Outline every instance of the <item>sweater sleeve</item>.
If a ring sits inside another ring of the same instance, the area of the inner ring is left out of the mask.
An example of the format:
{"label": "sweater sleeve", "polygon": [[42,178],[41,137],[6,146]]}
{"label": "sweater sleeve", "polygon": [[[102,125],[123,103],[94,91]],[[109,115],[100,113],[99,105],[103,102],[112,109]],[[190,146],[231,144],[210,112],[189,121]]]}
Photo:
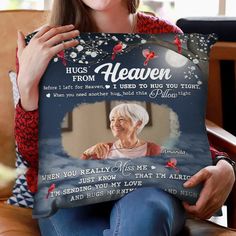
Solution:
{"label": "sweater sleeve", "polygon": [[[32,111],[26,111],[22,108],[20,100],[16,107],[15,112],[15,124],[14,128],[15,138],[18,149],[19,152],[25,161],[27,162],[28,168],[26,176],[28,187],[31,192],[36,192],[37,186],[38,159],[38,127],[39,115],[38,110]],[[16,58],[16,64],[17,74],[19,69],[18,58]]]}
{"label": "sweater sleeve", "polygon": [[38,157],[38,120],[39,116],[38,114],[38,110],[32,111],[25,111],[21,106],[20,102],[19,102],[16,107],[15,116],[15,137],[16,141],[19,151],[26,161],[28,162],[29,166],[36,167],[37,167]]}
{"label": "sweater sleeve", "polygon": [[37,184],[38,162],[38,118],[39,120],[38,110],[27,112],[22,108],[20,102],[16,105],[15,118],[15,137],[18,149],[23,158],[27,163],[28,167],[26,174],[26,178],[28,187],[31,192],[34,193],[37,191]]}

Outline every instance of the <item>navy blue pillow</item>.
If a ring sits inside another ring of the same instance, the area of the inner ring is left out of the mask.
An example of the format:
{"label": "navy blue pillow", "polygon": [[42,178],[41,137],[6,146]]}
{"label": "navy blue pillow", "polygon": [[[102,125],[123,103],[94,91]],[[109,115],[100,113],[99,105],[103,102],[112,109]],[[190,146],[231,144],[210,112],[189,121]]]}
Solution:
{"label": "navy blue pillow", "polygon": [[[34,217],[47,217],[53,214],[60,208],[65,208],[91,204],[118,199],[137,188],[148,186],[153,186],[161,188],[182,200],[195,204],[202,186],[191,189],[185,189],[182,184],[198,171],[212,162],[205,126],[205,113],[207,93],[208,65],[208,58],[210,47],[216,40],[215,35],[189,34],[160,34],[156,35],[140,34],[117,34],[81,33],[78,38],[79,42],[78,46],[61,52],[52,59],[40,83],[40,99],[39,110],[40,114],[39,131],[39,166],[38,191],[35,196],[35,201],[33,213]],[[32,34],[26,39],[31,40]]]}

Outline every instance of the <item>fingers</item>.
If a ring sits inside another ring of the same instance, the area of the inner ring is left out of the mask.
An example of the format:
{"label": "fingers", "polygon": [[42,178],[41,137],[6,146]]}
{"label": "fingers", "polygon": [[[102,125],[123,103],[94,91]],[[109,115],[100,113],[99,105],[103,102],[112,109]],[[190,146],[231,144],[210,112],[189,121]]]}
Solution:
{"label": "fingers", "polygon": [[200,212],[197,206],[195,205],[191,205],[186,202],[184,202],[182,203],[187,213],[195,217],[201,218],[202,212],[200,214]]}
{"label": "fingers", "polygon": [[209,185],[208,187],[207,181],[211,175],[207,168],[203,168],[205,169],[202,169],[194,175],[187,181],[184,183],[184,187],[189,188],[191,188],[196,186],[201,183],[205,183],[202,189],[199,197],[195,205],[190,205],[184,201],[183,205],[185,209],[189,214],[193,215],[202,219],[206,219],[210,214],[211,216],[212,211],[208,210],[211,208],[211,199],[209,199],[211,195],[210,191],[211,189]]}
{"label": "fingers", "polygon": [[208,219],[216,212],[217,212],[218,209],[220,209],[220,207],[218,208],[214,207],[216,206],[208,205],[209,206],[201,209],[195,205],[189,205],[188,203],[184,202],[183,201],[183,205],[185,209],[189,214],[194,216],[195,217],[202,219]]}
{"label": "fingers", "polygon": [[209,178],[210,174],[210,173],[207,168],[203,168],[205,169],[202,169],[194,175],[184,183],[184,187],[187,188],[195,187],[196,186],[201,183],[205,181]]}
{"label": "fingers", "polygon": [[187,203],[183,203],[183,205],[185,209],[189,214],[193,215],[202,219],[205,219],[210,215],[214,213],[212,209],[212,203],[211,194],[207,186],[204,186],[197,201],[195,205],[190,205]]}
{"label": "fingers", "polygon": [[200,194],[199,198],[194,206],[187,203],[183,203],[184,207],[188,213],[202,219],[207,219],[211,217],[223,204],[227,198],[232,186],[232,182],[234,182],[234,177],[233,179],[230,173],[232,172],[227,171],[227,166],[224,166],[224,164],[222,161],[222,167],[221,164],[214,166],[209,166],[203,169],[196,174],[185,183],[183,187],[193,187],[199,183],[203,183],[203,187]]}
{"label": "fingers", "polygon": [[32,39],[34,39],[38,42],[43,45],[44,48],[48,48],[49,55],[55,56],[53,55],[55,55],[61,51],[75,46],[79,43],[78,40],[72,39],[79,35],[79,31],[77,30],[72,30],[74,29],[74,25],[66,25],[64,26],[54,27],[48,26],[44,26],[40,31],[36,33]]}
{"label": "fingers", "polygon": [[97,144],[86,150],[84,153],[89,156],[96,159],[105,159],[109,151],[109,145],[108,145],[104,143],[100,143],[98,144]]}
{"label": "fingers", "polygon": [[65,40],[69,40],[79,35],[79,31],[78,30],[74,30],[66,33],[60,34],[58,34],[56,35],[50,39],[46,42],[46,45],[51,46],[57,45],[59,43],[63,42]]}
{"label": "fingers", "polygon": [[35,38],[39,38],[40,37],[50,30],[52,27],[48,25],[46,25],[41,28],[39,30],[33,37],[32,39]]}
{"label": "fingers", "polygon": [[41,38],[42,42],[46,42],[47,41],[53,37],[57,35],[58,35],[62,34],[61,35],[60,41],[66,40],[63,37],[63,33],[69,32],[70,31],[74,29],[74,25],[66,25],[64,26],[54,27],[48,30],[43,34],[40,36],[40,40]]}
{"label": "fingers", "polygon": [[19,57],[22,53],[22,52],[26,45],[25,41],[25,37],[22,32],[18,31],[17,34],[17,42],[18,52],[17,50],[18,57],[19,59]]}
{"label": "fingers", "polygon": [[76,46],[79,43],[78,40],[72,40],[64,42],[63,42],[51,48],[51,51],[53,55],[55,55],[63,50]]}
{"label": "fingers", "polygon": [[183,205],[185,209],[188,213],[197,217],[199,217],[203,215],[204,208],[202,207],[205,206],[206,208],[205,202],[204,205],[200,202],[203,200],[200,200],[200,196],[199,198],[195,205],[189,205],[188,203],[184,202]]}
{"label": "fingers", "polygon": [[203,169],[196,174],[184,184],[184,187],[193,187],[200,183],[204,183],[204,184],[199,197],[195,205],[190,205],[186,203],[182,203],[186,211],[190,214],[202,219],[207,219],[211,217],[220,207],[222,204],[221,195],[219,191],[218,193],[218,183],[219,182],[214,179],[214,175],[216,178],[217,172],[214,171],[213,167],[210,166]]}
{"label": "fingers", "polygon": [[107,155],[109,151],[109,145],[105,144],[100,144],[96,145],[95,151],[98,158],[100,159],[104,159]]}

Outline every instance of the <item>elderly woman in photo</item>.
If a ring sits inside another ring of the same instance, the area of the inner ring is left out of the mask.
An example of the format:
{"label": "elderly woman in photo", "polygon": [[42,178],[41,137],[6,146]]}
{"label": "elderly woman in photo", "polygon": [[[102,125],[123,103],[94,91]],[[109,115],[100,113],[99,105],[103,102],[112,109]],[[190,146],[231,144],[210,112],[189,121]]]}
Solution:
{"label": "elderly woman in photo", "polygon": [[110,122],[110,126],[113,136],[118,139],[113,143],[99,143],[87,149],[82,155],[81,159],[104,159],[127,158],[134,158],[148,156],[155,156],[160,154],[160,146],[153,143],[149,142],[139,139],[138,135],[142,130],[149,120],[149,116],[146,110],[141,106],[137,104],[128,103],[124,103],[116,106],[112,109],[109,116]]}

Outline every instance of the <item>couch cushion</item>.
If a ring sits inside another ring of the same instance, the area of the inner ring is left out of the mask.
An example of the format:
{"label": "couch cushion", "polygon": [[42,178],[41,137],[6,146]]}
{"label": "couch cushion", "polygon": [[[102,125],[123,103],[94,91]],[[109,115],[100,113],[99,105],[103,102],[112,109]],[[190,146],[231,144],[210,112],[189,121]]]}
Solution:
{"label": "couch cushion", "polygon": [[186,33],[200,33],[205,34],[216,33],[218,37],[219,41],[236,41],[236,31],[232,30],[236,27],[236,17],[221,17],[217,16],[215,17],[188,17],[179,19],[176,24],[179,27]]}
{"label": "couch cushion", "polygon": [[8,205],[3,202],[5,201],[0,201],[0,236],[14,236],[18,235],[23,236],[40,236],[38,225],[36,220],[32,219],[32,211],[29,209],[22,208]]}
{"label": "couch cushion", "polygon": [[[209,85],[208,92],[209,90],[209,98],[207,118],[222,127],[226,130],[235,135],[236,135],[236,108],[235,71],[235,59],[226,58],[219,55],[223,55],[220,51],[222,50],[221,47],[217,46],[217,57],[222,59],[213,60],[213,50],[211,54]],[[219,42],[236,42],[236,17],[221,17],[217,16],[215,17],[190,17],[182,18],[177,21],[177,25],[186,33],[199,33],[208,34],[214,32],[217,36]],[[222,95],[217,94],[217,81],[221,78],[221,91]],[[229,49],[233,54],[233,45],[231,44]],[[220,110],[216,111],[217,107],[216,103],[220,105]],[[211,98],[215,99],[214,106],[213,103]],[[220,69],[218,66],[219,61],[220,61]],[[225,50],[224,47],[223,52],[227,54]],[[212,76],[213,82],[210,82]],[[214,92],[210,91],[214,88]],[[220,99],[220,101],[216,99]],[[221,119],[222,121],[218,120]]]}

